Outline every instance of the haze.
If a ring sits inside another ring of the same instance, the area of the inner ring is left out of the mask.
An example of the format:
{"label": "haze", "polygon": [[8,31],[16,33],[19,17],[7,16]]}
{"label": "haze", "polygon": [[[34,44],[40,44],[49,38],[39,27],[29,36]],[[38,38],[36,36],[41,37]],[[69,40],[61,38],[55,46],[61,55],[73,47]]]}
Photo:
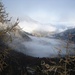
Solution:
{"label": "haze", "polygon": [[[29,32],[33,31],[31,29],[35,30],[36,29],[38,28],[35,28],[39,26],[37,23],[37,25],[33,25],[33,23],[29,25],[25,23],[24,22],[27,16],[34,20],[39,22],[45,25],[46,29],[48,28],[48,26],[46,27],[46,24],[49,24],[49,27],[52,23],[54,25],[58,25],[71,26],[75,26],[75,0],[3,0],[4,6],[5,4],[6,9],[9,13],[9,15],[13,17],[13,19],[17,18],[17,16],[20,20],[21,24],[20,26],[23,28],[26,28],[23,30],[27,29],[25,30]],[[41,27],[45,28],[44,27],[44,26],[40,26]],[[54,29],[53,27],[52,31]]]}

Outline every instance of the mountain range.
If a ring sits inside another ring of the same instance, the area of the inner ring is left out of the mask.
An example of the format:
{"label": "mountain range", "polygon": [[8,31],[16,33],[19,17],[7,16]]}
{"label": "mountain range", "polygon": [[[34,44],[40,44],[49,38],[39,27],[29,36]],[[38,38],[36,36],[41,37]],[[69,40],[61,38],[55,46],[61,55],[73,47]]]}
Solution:
{"label": "mountain range", "polygon": [[[31,18],[27,16],[26,16],[23,21],[20,22],[19,25],[23,30],[34,35],[39,36],[39,35],[42,36],[46,35],[44,36],[49,36],[47,35],[52,34],[59,33],[68,29],[69,28],[70,28],[72,27],[64,24],[48,24],[50,23],[46,24],[43,24],[39,22],[34,20]],[[43,35],[43,34],[44,34],[44,35]]]}

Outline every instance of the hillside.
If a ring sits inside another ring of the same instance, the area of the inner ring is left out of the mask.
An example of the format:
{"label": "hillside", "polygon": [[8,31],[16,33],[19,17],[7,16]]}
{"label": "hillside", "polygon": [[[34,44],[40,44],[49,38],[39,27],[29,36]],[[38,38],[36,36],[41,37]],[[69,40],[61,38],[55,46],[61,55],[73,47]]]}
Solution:
{"label": "hillside", "polygon": [[75,28],[70,28],[72,29],[67,29],[67,30],[58,34],[55,34],[55,37],[58,38],[66,40],[71,40],[69,41],[75,42]]}
{"label": "hillside", "polygon": [[[48,39],[46,38],[39,38],[32,36],[25,32],[21,30],[20,29],[17,25],[16,27],[15,27],[9,31],[5,32],[8,29],[3,30],[3,31],[1,30],[2,35],[1,33],[0,38],[0,75],[49,75],[47,74],[52,75],[62,75],[60,74],[64,75],[67,71],[67,74],[72,75],[74,75],[75,71],[74,68],[75,70],[75,57],[73,56],[65,58],[67,57],[61,57],[59,53],[59,57],[41,57],[43,58],[29,56],[24,53],[23,54],[23,49],[24,51],[28,50],[26,46],[21,43],[26,42],[32,42],[33,46],[34,44],[33,48],[36,50],[34,47],[35,46],[37,48],[35,43],[39,43],[37,44],[42,45],[41,49],[43,46],[43,49],[45,45],[49,45]],[[29,44],[28,47],[29,48],[31,49],[30,45],[32,44]],[[30,53],[32,52],[29,49]],[[66,67],[65,65],[66,63]]]}

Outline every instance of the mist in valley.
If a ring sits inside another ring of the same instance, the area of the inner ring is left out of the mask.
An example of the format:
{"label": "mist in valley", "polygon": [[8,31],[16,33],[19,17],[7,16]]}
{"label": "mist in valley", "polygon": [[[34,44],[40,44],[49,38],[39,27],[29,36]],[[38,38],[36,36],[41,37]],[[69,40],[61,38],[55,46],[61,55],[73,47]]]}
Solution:
{"label": "mist in valley", "polygon": [[67,48],[67,41],[65,40],[51,38],[43,37],[39,37],[28,35],[27,36],[32,40],[27,41],[26,42],[24,37],[23,39],[23,37],[19,35],[21,37],[19,38],[13,38],[13,41],[10,43],[9,41],[8,45],[13,49],[26,55],[32,56],[35,57],[41,57],[39,58],[46,57],[59,57],[59,55],[62,57],[66,55],[66,51],[68,50],[70,55],[73,55],[74,53],[75,44],[74,43],[70,43],[68,49]]}

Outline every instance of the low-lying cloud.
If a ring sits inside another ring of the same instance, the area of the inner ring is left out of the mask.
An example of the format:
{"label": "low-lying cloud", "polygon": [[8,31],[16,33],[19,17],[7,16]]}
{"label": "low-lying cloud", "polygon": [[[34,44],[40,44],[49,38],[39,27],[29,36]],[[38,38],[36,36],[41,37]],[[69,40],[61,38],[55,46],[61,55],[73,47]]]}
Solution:
{"label": "low-lying cloud", "polygon": [[55,31],[59,32],[63,31],[67,29],[67,28],[64,24],[64,28],[63,29],[62,25],[58,25],[57,23],[57,25],[47,24],[42,24],[29,18],[28,17],[25,21],[21,21],[19,24],[20,27],[25,31],[31,33],[34,31],[39,31],[52,32],[57,32]]}

